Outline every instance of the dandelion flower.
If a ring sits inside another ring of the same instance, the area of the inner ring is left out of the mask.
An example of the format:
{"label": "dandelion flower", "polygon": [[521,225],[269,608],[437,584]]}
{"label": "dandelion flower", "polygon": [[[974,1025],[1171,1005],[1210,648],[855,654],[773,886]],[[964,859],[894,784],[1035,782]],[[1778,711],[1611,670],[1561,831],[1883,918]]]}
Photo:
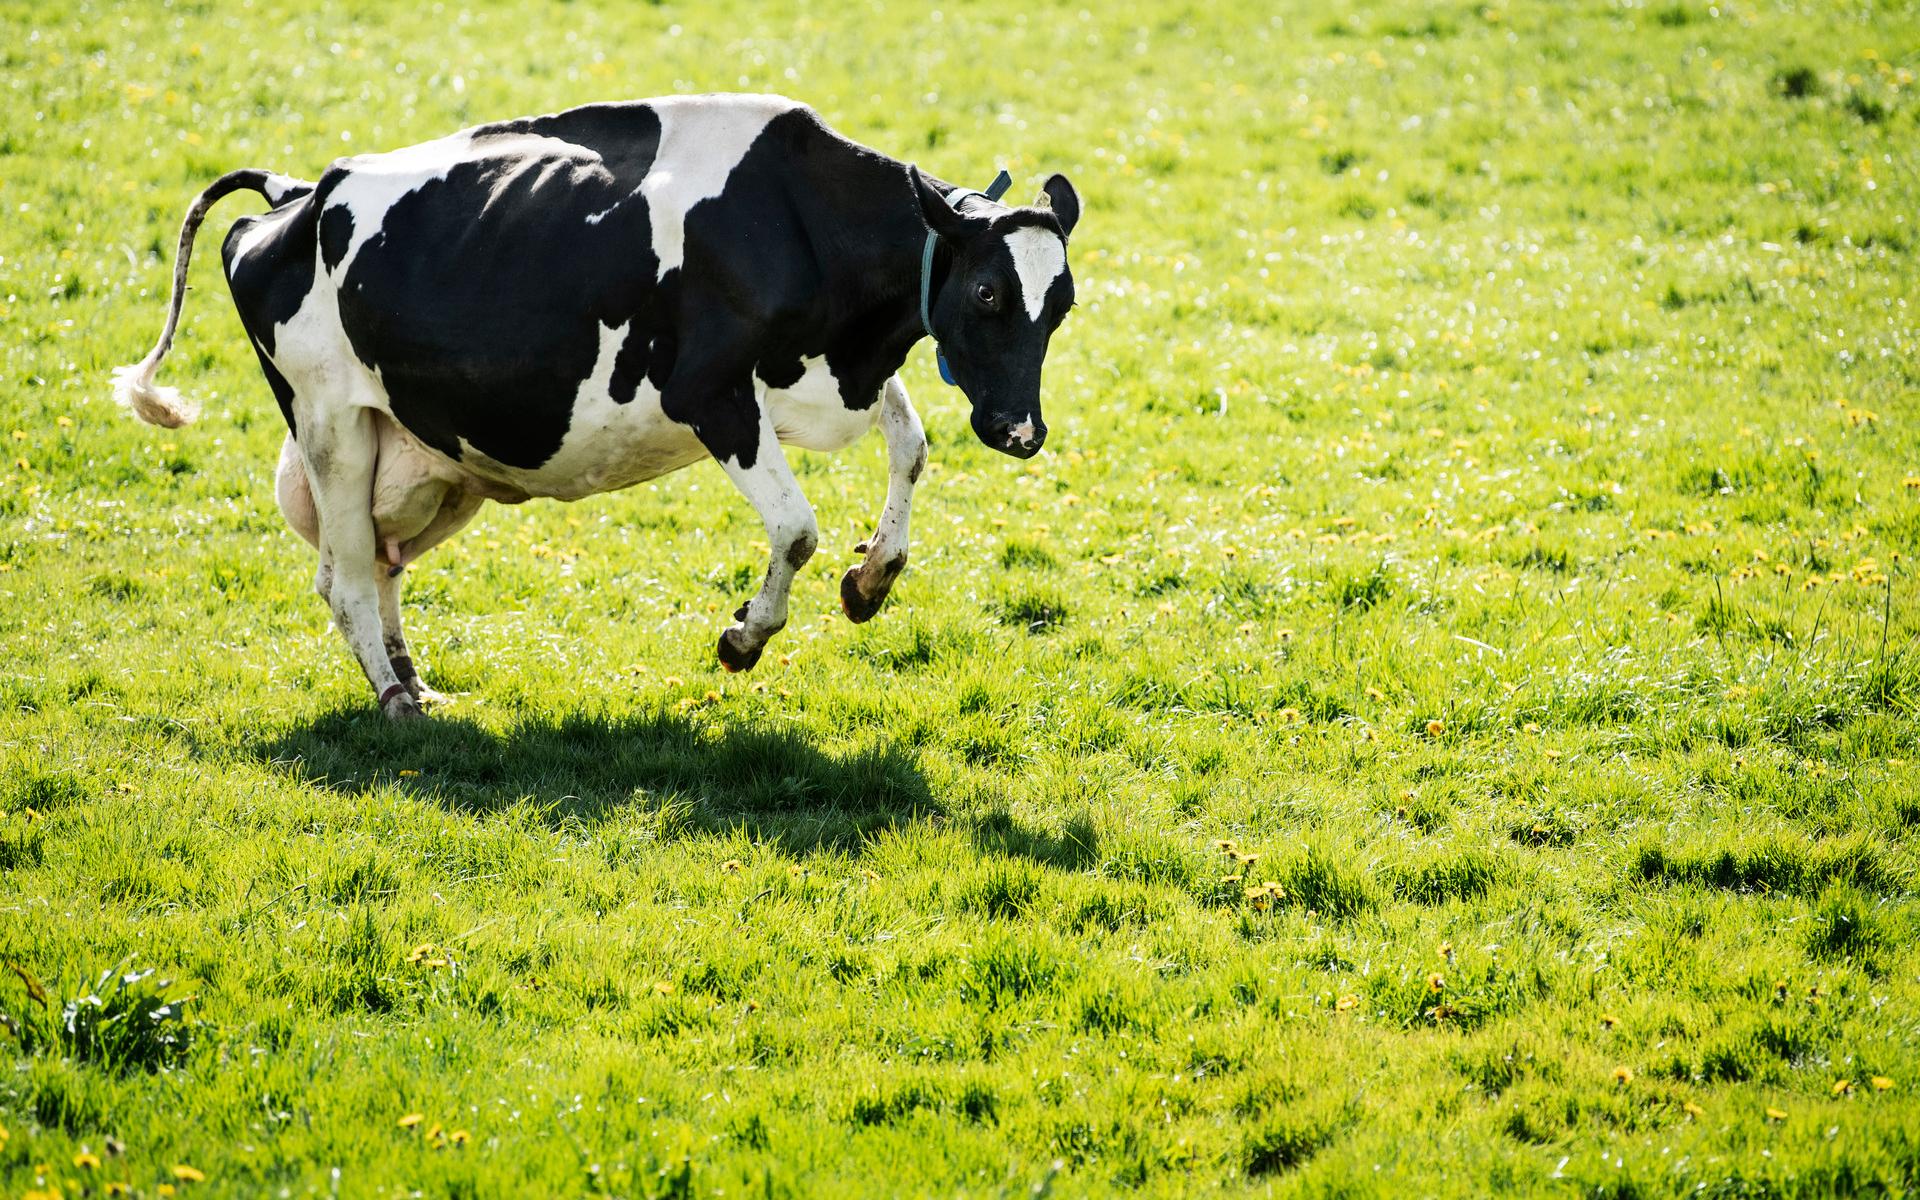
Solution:
{"label": "dandelion flower", "polygon": [[1693,1101],[1688,1101],[1683,1104],[1683,1110],[1690,1119],[1698,1119],[1704,1117],[1705,1113],[1705,1109]]}
{"label": "dandelion flower", "polygon": [[1277,633],[1278,640],[1285,642],[1291,641],[1295,635],[1295,631],[1291,628],[1282,628]]}
{"label": "dandelion flower", "polygon": [[1430,993],[1437,994],[1443,991],[1445,987],[1445,979],[1441,973],[1436,972],[1427,976],[1427,986]]}
{"label": "dandelion flower", "polygon": [[652,990],[659,995],[671,995],[675,990],[675,986],[671,982],[662,980],[663,981],[656,981],[652,986]]}
{"label": "dandelion flower", "polygon": [[402,1128],[410,1129],[420,1124],[424,1119],[424,1114],[417,1112],[410,1112],[399,1118],[397,1125]]}
{"label": "dandelion flower", "polygon": [[1617,1085],[1624,1085],[1632,1082],[1635,1072],[1627,1065],[1621,1065],[1615,1067],[1612,1073],[1612,1078]]}
{"label": "dandelion flower", "polygon": [[1225,853],[1232,854],[1237,848],[1237,843],[1231,839],[1218,839],[1215,844],[1218,849]]}
{"label": "dandelion flower", "polygon": [[1891,1078],[1883,1076],[1872,1076],[1869,1081],[1874,1090],[1882,1092],[1892,1090],[1896,1085]]}
{"label": "dandelion flower", "polygon": [[745,1002],[745,1010],[749,1013],[757,1012],[761,1007],[760,1003],[756,1000],[750,999]]}
{"label": "dandelion flower", "polygon": [[1450,961],[1454,958],[1454,947],[1450,940],[1443,940],[1437,948],[1437,953],[1441,958]]}
{"label": "dandelion flower", "polygon": [[1335,1004],[1336,1011],[1348,1011],[1358,1006],[1359,998],[1353,994],[1346,994],[1339,997]]}
{"label": "dandelion flower", "polygon": [[1286,724],[1297,723],[1301,718],[1301,712],[1296,708],[1289,707],[1279,710],[1276,714],[1277,719]]}
{"label": "dandelion flower", "polygon": [[471,1135],[466,1129],[455,1129],[448,1137],[449,1142],[456,1146],[462,1146],[468,1143]]}
{"label": "dandelion flower", "polygon": [[1835,1097],[1852,1094],[1855,1089],[1853,1081],[1844,1078],[1835,1081],[1831,1089],[1831,1094]]}
{"label": "dandelion flower", "polygon": [[90,1152],[83,1150],[74,1155],[72,1160],[75,1168],[83,1170],[90,1170],[97,1169],[100,1165],[101,1161],[98,1156]]}
{"label": "dandelion flower", "polygon": [[1430,719],[1425,726],[1426,733],[1430,736],[1437,737],[1444,733],[1445,729],[1445,723],[1438,719]]}
{"label": "dandelion flower", "polygon": [[200,1170],[190,1165],[182,1163],[174,1166],[171,1171],[174,1178],[183,1182],[201,1182],[205,1180],[205,1174]]}
{"label": "dandelion flower", "polygon": [[726,873],[738,873],[743,869],[743,865],[740,860],[734,859],[729,859],[720,864],[720,869]]}
{"label": "dandelion flower", "polygon": [[1364,695],[1370,700],[1377,701],[1383,701],[1386,695],[1377,687],[1370,686],[1365,689]]}
{"label": "dandelion flower", "polygon": [[1612,1029],[1619,1024],[1619,1018],[1611,1013],[1607,1013],[1602,1015],[1600,1019],[1603,1026],[1608,1029]]}

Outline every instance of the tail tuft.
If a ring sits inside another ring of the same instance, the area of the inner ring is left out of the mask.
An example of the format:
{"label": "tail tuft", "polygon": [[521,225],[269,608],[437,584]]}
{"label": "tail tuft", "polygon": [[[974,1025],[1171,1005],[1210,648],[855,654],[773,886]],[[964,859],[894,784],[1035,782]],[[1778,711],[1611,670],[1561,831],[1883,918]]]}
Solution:
{"label": "tail tuft", "polygon": [[138,418],[146,423],[167,428],[178,428],[193,422],[199,415],[198,407],[181,396],[177,389],[156,384],[153,379],[159,364],[158,355],[150,355],[139,363],[115,368],[113,372],[113,391],[116,402],[130,409]]}

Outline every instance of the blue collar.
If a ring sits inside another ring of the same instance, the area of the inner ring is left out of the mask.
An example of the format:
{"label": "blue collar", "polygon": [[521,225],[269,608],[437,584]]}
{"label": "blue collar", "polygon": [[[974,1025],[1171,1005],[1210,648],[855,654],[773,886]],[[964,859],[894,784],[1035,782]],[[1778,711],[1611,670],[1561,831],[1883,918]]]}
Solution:
{"label": "blue collar", "polygon": [[[935,341],[937,362],[942,379],[950,386],[957,386],[931,325],[930,316],[931,275],[937,235],[929,229],[923,252],[920,277],[920,312],[925,330]],[[946,198],[948,205],[957,210],[962,200],[969,195],[980,195],[991,201],[997,201],[1010,188],[1012,181],[1008,171],[1001,169],[985,191],[961,188],[954,189]]]}

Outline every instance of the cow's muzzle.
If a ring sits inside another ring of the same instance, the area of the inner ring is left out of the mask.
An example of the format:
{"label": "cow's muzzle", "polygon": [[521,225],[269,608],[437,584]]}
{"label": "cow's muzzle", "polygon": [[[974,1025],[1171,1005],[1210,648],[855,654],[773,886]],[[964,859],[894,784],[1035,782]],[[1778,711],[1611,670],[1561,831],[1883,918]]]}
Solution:
{"label": "cow's muzzle", "polygon": [[1047,426],[1036,417],[1028,416],[1018,420],[1002,420],[994,422],[983,430],[977,430],[985,444],[992,448],[1020,459],[1030,458],[1039,452],[1047,436]]}

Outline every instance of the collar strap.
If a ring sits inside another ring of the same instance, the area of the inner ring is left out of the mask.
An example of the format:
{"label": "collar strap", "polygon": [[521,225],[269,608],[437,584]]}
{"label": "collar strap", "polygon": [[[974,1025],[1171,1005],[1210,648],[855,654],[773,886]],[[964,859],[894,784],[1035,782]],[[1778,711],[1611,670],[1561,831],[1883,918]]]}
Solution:
{"label": "collar strap", "polygon": [[[929,229],[923,251],[920,276],[920,313],[924,328],[929,337],[935,337],[937,359],[942,379],[950,385],[956,385],[943,355],[939,350],[930,319],[931,281],[934,254],[938,236]],[[991,201],[998,201],[1010,188],[1012,180],[1008,172],[1002,168],[985,191],[957,187],[946,196],[946,202],[957,211],[961,202],[968,196],[979,195]]]}

